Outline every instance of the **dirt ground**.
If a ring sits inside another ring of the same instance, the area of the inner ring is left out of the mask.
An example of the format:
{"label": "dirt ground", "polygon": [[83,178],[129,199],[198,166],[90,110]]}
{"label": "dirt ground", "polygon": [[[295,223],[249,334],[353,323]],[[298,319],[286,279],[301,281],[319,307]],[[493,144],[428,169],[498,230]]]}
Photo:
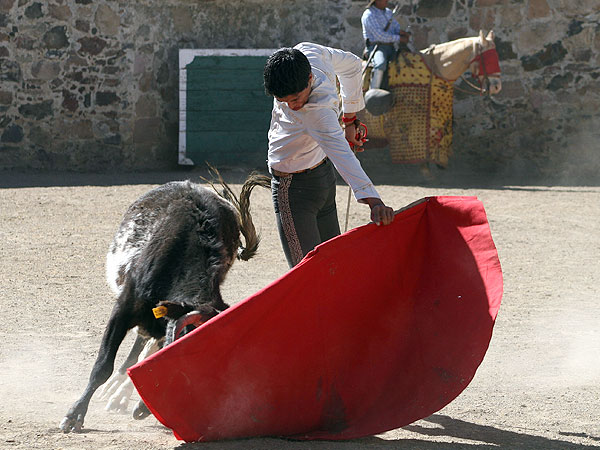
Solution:
{"label": "dirt ground", "polygon": [[[476,195],[485,206],[504,273],[505,291],[490,348],[473,381],[457,399],[434,415],[403,428],[375,436],[344,442],[300,442],[274,438],[240,440],[205,444],[183,444],[152,417],[136,422],[129,415],[106,412],[103,401],[93,397],[82,434],[64,434],[57,428],[64,414],[85,387],[113,301],[103,275],[106,250],[127,206],[145,191],[165,181],[197,177],[195,172],[97,175],[73,174],[18,174],[0,172],[0,308],[4,318],[0,327],[0,448],[15,449],[315,449],[567,449],[600,447],[600,262],[600,187],[569,185],[553,186],[477,181],[463,179],[424,184],[406,177],[372,177],[386,202],[397,209],[427,195]],[[256,190],[252,199],[254,219],[264,238],[258,256],[247,262],[236,262],[223,287],[223,298],[232,305],[268,284],[287,270],[276,232],[269,191]],[[368,222],[368,207],[351,203],[350,228]],[[343,226],[348,188],[340,184],[338,192],[339,214]],[[223,173],[236,189],[245,174],[240,168]],[[130,347],[130,339],[122,347]]]}

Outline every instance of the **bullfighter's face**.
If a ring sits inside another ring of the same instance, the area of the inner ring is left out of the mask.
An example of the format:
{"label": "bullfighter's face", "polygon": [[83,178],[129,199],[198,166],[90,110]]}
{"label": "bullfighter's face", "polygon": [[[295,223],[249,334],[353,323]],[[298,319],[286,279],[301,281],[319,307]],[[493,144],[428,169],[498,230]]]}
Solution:
{"label": "bullfighter's face", "polygon": [[301,109],[308,101],[310,94],[312,86],[312,80],[313,76],[310,73],[307,87],[300,92],[283,97],[282,98],[276,97],[278,101],[286,103],[292,110],[297,111]]}

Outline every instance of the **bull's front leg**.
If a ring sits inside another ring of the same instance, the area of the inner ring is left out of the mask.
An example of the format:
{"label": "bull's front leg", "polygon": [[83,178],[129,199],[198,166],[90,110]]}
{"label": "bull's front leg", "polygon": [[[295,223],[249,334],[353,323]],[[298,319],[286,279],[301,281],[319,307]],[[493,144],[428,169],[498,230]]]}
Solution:
{"label": "bull's front leg", "polygon": [[133,385],[127,375],[126,370],[136,363],[146,344],[151,339],[136,332],[136,339],[129,354],[124,362],[119,369],[115,371],[99,392],[99,398],[104,399],[109,398],[105,408],[107,411],[126,412],[130,397],[133,391]]}
{"label": "bull's front leg", "polygon": [[106,382],[113,370],[116,353],[130,326],[130,317],[123,305],[118,302],[114,307],[110,318],[103,336],[98,355],[91,372],[88,384],[81,397],[73,404],[60,424],[60,428],[63,432],[67,433],[72,431],[77,432],[81,430],[83,426],[85,416],[92,396],[99,386]]}

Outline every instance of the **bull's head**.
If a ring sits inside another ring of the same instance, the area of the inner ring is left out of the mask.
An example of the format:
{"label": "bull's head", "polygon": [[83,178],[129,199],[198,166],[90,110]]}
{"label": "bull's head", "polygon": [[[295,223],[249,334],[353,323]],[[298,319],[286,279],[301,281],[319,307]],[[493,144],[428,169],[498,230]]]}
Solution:
{"label": "bull's head", "polygon": [[220,313],[221,312],[209,304],[203,304],[199,306],[188,305],[183,303],[168,301],[160,301],[153,310],[155,317],[158,318],[164,317],[167,321],[165,346],[170,344]]}

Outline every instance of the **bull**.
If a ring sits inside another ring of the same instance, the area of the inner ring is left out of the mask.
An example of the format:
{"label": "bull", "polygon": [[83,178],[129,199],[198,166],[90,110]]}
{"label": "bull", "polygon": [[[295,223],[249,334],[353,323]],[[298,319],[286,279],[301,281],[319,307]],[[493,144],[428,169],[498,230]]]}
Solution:
{"label": "bull", "polygon": [[[128,208],[109,249],[107,257],[107,279],[117,297],[102,339],[99,351],[83,394],[70,408],[60,424],[60,429],[66,433],[81,431],[91,398],[96,390],[107,381],[113,372],[115,358],[119,347],[129,330],[137,327],[137,338],[129,355],[119,371],[123,373],[128,366],[134,363],[148,341],[169,343],[228,308],[220,293],[220,287],[235,259],[249,260],[258,250],[259,240],[250,213],[250,194],[255,186],[270,187],[270,178],[259,174],[251,174],[245,182],[238,198],[215,170],[223,189],[218,194],[215,184],[213,190],[191,181],[171,182],[153,189],[142,196]],[[134,417],[141,418],[150,413],[142,402],[134,412]],[[242,247],[242,234],[246,243]]]}

